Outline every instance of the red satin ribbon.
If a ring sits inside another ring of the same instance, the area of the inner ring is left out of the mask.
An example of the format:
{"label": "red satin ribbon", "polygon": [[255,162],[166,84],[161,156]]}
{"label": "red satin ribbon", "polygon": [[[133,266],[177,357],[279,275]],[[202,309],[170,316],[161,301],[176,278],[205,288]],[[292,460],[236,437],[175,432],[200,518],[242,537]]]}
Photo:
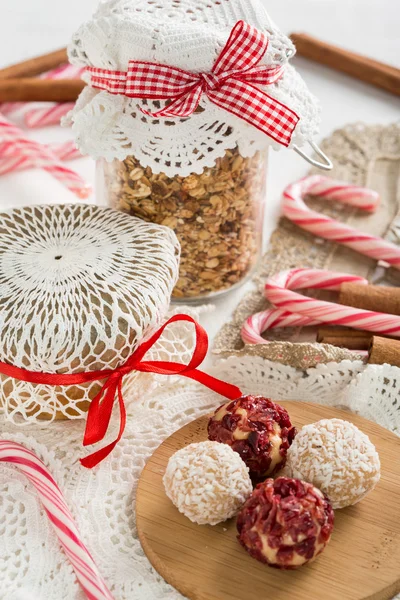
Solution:
{"label": "red satin ribbon", "polygon": [[[208,337],[206,332],[194,319],[187,315],[181,314],[172,317],[147,341],[140,346],[123,365],[113,370],[102,370],[72,374],[59,374],[34,372],[0,362],[0,374],[30,383],[54,386],[69,386],[105,380],[101,390],[92,401],[89,408],[83,444],[85,446],[97,443],[104,439],[108,429],[115,399],[117,396],[120,413],[120,426],[118,435],[115,441],[82,459],[81,464],[88,468],[93,468],[108,456],[121,439],[126,425],[126,412],[122,389],[122,382],[125,375],[133,371],[170,375],[180,375],[195,380],[221,395],[232,400],[241,396],[242,392],[238,387],[222,381],[198,370],[208,351]],[[166,327],[172,323],[182,321],[193,323],[195,328],[196,342],[192,357],[188,365],[166,361],[143,361],[144,356],[159,339]]]}

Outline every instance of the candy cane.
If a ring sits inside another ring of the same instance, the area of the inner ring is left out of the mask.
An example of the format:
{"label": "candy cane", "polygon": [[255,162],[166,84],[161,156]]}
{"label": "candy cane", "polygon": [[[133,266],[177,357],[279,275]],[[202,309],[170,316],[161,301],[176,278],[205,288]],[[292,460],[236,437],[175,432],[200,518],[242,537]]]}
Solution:
{"label": "candy cane", "polygon": [[298,314],[294,314],[287,311],[276,309],[270,309],[257,313],[247,319],[241,329],[241,337],[245,344],[264,344],[269,342],[263,338],[261,334],[270,329],[287,327],[308,326],[312,326],[320,324],[320,322]]}
{"label": "candy cane", "polygon": [[379,260],[385,261],[394,267],[400,270],[400,248],[395,245],[380,238],[359,231],[308,208],[303,200],[305,196],[310,195],[326,199],[336,200],[342,203],[357,207],[369,212],[373,212],[379,204],[379,195],[372,190],[337,181],[324,176],[314,175],[303,179],[288,186],[283,193],[283,214],[289,219],[302,228],[320,237],[340,243],[366,256]]}
{"label": "candy cane", "polygon": [[31,109],[25,113],[24,120],[27,127],[32,128],[38,128],[50,125],[56,125],[60,124],[60,120],[74,108],[75,103],[61,103],[59,104],[55,104],[49,107]]}
{"label": "candy cane", "polygon": [[265,294],[267,298],[276,308],[267,310],[256,314],[247,319],[241,331],[243,341],[250,344],[267,343],[261,336],[264,331],[276,327],[299,326],[309,326],[324,323],[335,325],[340,325],[396,337],[400,337],[400,317],[392,315],[350,307],[311,298],[302,295],[292,290],[308,288],[340,291],[341,283],[352,282],[368,284],[368,281],[360,277],[343,273],[339,273],[316,269],[295,269],[281,272],[269,279],[265,286]]}
{"label": "candy cane", "polygon": [[[5,174],[19,170],[35,168],[41,168],[43,163],[43,162],[36,152],[31,155],[26,155],[23,157],[15,154],[15,150],[8,149],[9,156],[7,156],[7,151],[4,149],[2,157],[0,159],[0,175]],[[48,146],[58,159],[64,161],[68,161],[83,157],[73,141],[68,141],[60,144],[52,144]]]}
{"label": "candy cane", "polygon": [[58,159],[64,161],[68,161],[84,157],[76,146],[75,142],[73,140],[69,140],[62,143],[50,144],[49,146],[52,152],[56,155]]}
{"label": "candy cane", "polygon": [[72,515],[66,504],[62,493],[52,476],[42,461],[32,452],[20,444],[10,441],[0,440],[0,461],[13,464],[27,477],[36,489],[42,504],[64,550],[71,562],[77,577],[86,595],[89,600],[114,600],[99,572],[91,555],[81,539],[80,534],[76,526]]}
{"label": "candy cane", "polygon": [[24,136],[23,132],[0,115],[0,155],[6,158],[14,158],[13,169],[28,168],[31,160],[35,157],[39,166],[53,176],[80,198],[86,198],[91,194],[91,189],[76,172],[64,166],[51,149]]}

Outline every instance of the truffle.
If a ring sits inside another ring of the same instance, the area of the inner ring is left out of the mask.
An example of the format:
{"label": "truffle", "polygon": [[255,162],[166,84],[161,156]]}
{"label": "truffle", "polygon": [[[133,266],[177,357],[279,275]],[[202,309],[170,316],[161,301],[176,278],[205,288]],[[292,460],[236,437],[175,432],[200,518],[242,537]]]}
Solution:
{"label": "truffle", "polygon": [[193,443],[176,452],[169,460],[163,480],[166,493],[178,510],[195,523],[213,525],[226,520],[235,515],[252,492],[252,483],[246,466],[238,454],[226,445],[208,441]]}
{"label": "truffle", "polygon": [[292,425],[288,413],[284,408],[265,397],[248,395],[225,404],[216,410],[208,425],[208,436],[210,440],[217,441],[228,445],[239,454],[248,467],[253,477],[262,478],[275,474],[285,465],[287,451],[297,431]]}
{"label": "truffle", "polygon": [[362,432],[352,423],[339,419],[325,419],[303,427],[298,434],[288,453],[288,465],[291,475],[309,482],[321,489],[329,498],[334,509],[343,508],[356,503],[363,499],[376,485],[380,478],[380,462],[378,453],[367,435]]}
{"label": "truffle", "polygon": [[273,567],[283,569],[295,569],[313,560],[322,552],[329,541],[333,529],[334,517],[332,506],[323,493],[311,484],[294,479],[280,477],[275,480],[269,479],[258,485],[239,513],[237,521],[238,539],[242,545],[252,557]]}

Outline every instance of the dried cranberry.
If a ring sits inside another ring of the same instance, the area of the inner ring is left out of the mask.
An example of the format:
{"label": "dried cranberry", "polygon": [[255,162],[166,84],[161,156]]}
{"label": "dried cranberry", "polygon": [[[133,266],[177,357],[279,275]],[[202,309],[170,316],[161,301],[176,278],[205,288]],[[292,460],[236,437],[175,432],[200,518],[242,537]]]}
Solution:
{"label": "dried cranberry", "polygon": [[287,452],[296,434],[296,429],[292,426],[289,415],[284,408],[265,397],[248,395],[227,403],[216,410],[208,425],[208,436],[210,440],[228,444],[240,455],[249,468],[253,476],[260,479],[276,473],[285,465]]}
{"label": "dried cranberry", "polygon": [[223,417],[223,424],[225,428],[229,431],[233,431],[237,426],[239,420],[239,416],[233,416],[229,413]]}
{"label": "dried cranberry", "polygon": [[332,507],[326,496],[311,484],[299,480],[280,477],[274,481],[270,479],[258,485],[244,505],[237,518],[238,539],[249,554],[258,560],[276,568],[293,569],[305,564],[322,552],[329,540],[333,529],[334,515]]}
{"label": "dried cranberry", "polygon": [[[277,553],[277,559],[281,565],[290,565],[291,561],[293,560],[294,552],[293,548],[289,546],[284,546],[280,548],[279,549]],[[277,568],[277,565],[273,565],[276,566]]]}

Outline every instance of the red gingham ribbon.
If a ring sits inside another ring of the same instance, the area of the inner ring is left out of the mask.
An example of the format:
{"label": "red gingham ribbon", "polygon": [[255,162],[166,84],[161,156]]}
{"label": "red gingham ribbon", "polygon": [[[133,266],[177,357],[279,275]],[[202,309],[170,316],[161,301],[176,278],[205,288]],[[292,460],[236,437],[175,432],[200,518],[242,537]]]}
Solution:
{"label": "red gingham ribbon", "polygon": [[289,145],[293,131],[299,120],[298,115],[289,108],[264,92],[257,86],[265,86],[276,82],[283,75],[283,67],[279,66],[270,67],[260,64],[266,52],[268,45],[268,36],[242,20],[234,26],[227,43],[215,63],[210,73],[191,73],[178,68],[149,62],[130,61],[127,72],[106,70],[90,67],[87,70],[91,76],[91,86],[115,94],[121,94],[133,98],[167,100],[172,100],[168,106],[153,113],[142,109],[143,113],[154,118],[167,117],[187,117],[193,114],[198,107],[202,94],[206,94],[210,101],[254,126],[284,146]]}

